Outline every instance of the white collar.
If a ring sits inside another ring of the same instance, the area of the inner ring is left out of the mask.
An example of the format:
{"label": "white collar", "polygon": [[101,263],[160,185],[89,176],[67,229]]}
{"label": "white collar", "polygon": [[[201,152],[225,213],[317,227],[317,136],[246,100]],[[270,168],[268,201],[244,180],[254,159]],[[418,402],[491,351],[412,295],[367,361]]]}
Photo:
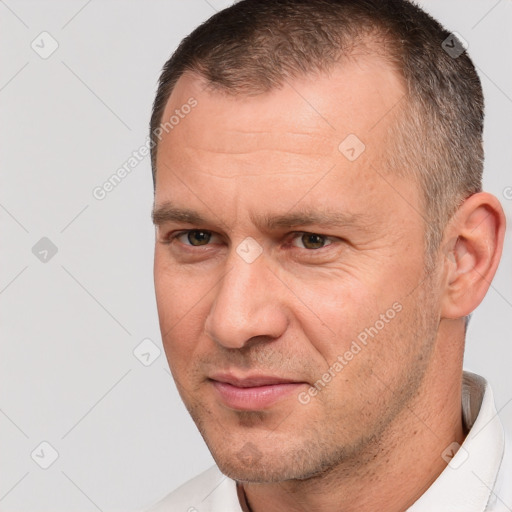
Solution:
{"label": "white collar", "polygon": [[[462,399],[463,418],[466,426],[470,430],[466,438],[445,469],[426,492],[409,508],[407,512],[429,512],[443,510],[454,512],[484,512],[493,498],[493,492],[504,454],[505,436],[495,406],[491,389],[486,380],[479,376],[465,371],[463,376]],[[445,457],[449,457],[449,449],[443,453]]]}

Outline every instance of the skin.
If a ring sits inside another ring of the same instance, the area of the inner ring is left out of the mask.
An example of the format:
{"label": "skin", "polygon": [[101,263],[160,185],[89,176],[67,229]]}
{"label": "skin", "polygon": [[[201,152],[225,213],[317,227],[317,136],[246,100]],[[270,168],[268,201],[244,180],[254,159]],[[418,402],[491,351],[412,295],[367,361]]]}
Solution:
{"label": "skin", "polygon": [[[201,78],[189,73],[180,78],[167,105],[164,120],[192,96],[199,102],[191,113],[162,138],[158,149],[155,200],[156,239],[154,275],[160,325],[167,358],[182,398],[222,472],[242,483],[253,512],[296,511],[400,511],[411,505],[446,467],[441,452],[454,441],[462,443],[465,435],[461,419],[461,381],[465,315],[472,311],[484,296],[498,264],[504,231],[504,216],[497,200],[487,193],[476,194],[466,200],[447,227],[434,272],[425,272],[423,198],[414,181],[386,172],[383,163],[393,108],[403,97],[404,87],[396,74],[377,58],[368,57],[339,65],[328,74],[294,80],[278,90],[247,98],[207,89]],[[249,411],[228,407],[219,397],[209,377],[220,370],[241,377],[255,373],[275,375],[302,383],[298,390],[268,407]],[[372,326],[397,302],[402,308],[306,405],[298,400],[298,391],[307,392],[349,348],[360,332]],[[355,134],[367,145],[363,153],[352,163],[337,148],[349,134]],[[248,264],[235,250],[248,237],[252,237],[262,249],[260,257]],[[303,232],[319,234],[317,249],[304,245]],[[196,217],[169,215],[169,208],[193,211]],[[303,218],[309,213],[322,214],[341,222]],[[189,245],[205,235],[195,229],[212,235],[206,245]],[[264,221],[292,214],[298,218],[271,224]]]}

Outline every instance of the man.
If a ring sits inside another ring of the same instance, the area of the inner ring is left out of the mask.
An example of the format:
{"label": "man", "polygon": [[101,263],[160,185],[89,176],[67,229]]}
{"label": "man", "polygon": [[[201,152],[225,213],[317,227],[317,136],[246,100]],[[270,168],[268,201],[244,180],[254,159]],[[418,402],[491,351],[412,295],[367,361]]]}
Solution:
{"label": "man", "polygon": [[153,219],[156,226],[155,285],[163,344],[178,390],[217,464],[173,493],[153,509],[157,511],[315,511],[456,511],[511,510],[511,458],[486,380],[461,371],[467,318],[482,300],[495,273],[503,244],[505,218],[497,198],[481,191],[483,99],[479,79],[460,42],[416,6],[404,0],[244,0],[212,17],[185,39],[163,69],[151,122],[155,199]]}

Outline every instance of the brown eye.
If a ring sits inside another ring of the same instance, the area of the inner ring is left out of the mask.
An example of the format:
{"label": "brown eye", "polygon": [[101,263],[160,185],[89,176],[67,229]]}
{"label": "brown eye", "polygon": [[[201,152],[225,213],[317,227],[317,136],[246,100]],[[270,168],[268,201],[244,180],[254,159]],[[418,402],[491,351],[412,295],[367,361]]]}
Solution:
{"label": "brown eye", "polygon": [[303,248],[311,250],[320,249],[333,242],[326,236],[313,233],[302,233],[297,236],[293,245]]}
{"label": "brown eye", "polygon": [[207,231],[195,230],[190,230],[186,235],[188,243],[193,246],[200,246],[205,245],[209,243],[211,238],[211,233]]}

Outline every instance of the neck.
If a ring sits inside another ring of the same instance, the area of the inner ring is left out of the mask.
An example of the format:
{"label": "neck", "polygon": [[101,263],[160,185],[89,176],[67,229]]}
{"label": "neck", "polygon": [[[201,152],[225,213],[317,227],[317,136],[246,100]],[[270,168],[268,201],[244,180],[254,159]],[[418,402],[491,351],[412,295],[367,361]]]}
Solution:
{"label": "neck", "polygon": [[250,483],[243,486],[249,509],[253,512],[280,512],[284,510],[292,512],[323,512],[331,510],[346,512],[371,512],[377,509],[381,512],[395,512],[407,509],[425,492],[445,468],[447,463],[442,456],[444,450],[453,442],[462,444],[465,435],[463,430],[461,404],[462,372],[462,348],[463,344],[456,321],[442,321],[438,339],[431,363],[418,393],[400,413],[386,431],[373,443],[367,446],[358,456],[357,461],[344,461],[321,475],[307,480],[295,480],[269,484]]}

